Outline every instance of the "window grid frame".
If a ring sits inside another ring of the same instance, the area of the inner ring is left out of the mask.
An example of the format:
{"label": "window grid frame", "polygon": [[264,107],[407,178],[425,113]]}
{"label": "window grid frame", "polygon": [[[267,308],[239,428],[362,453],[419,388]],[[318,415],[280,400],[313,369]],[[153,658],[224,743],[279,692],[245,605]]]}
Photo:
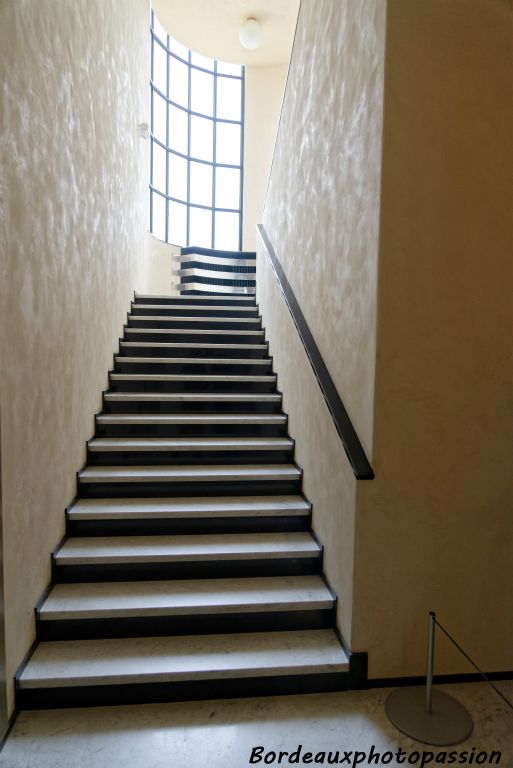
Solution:
{"label": "window grid frame", "polygon": [[[152,10],[150,30],[151,53],[150,88],[150,231],[153,234],[154,212],[153,202],[155,193],[165,200],[165,215],[164,230],[165,242],[169,242],[169,203],[174,202],[186,206],[186,247],[198,245],[190,242],[190,218],[191,208],[211,211],[211,227],[210,248],[215,248],[216,225],[216,212],[238,214],[238,250],[242,250],[243,198],[244,118],[245,96],[245,68],[241,65],[241,75],[219,73],[216,59],[212,71],[192,62],[192,53],[189,49],[187,60],[170,49],[170,36],[166,34],[166,44],[163,43],[154,31],[154,14]],[[207,73],[213,77],[213,115],[208,115],[191,109],[191,79],[192,68]],[[218,79],[221,77],[240,81],[241,91],[240,120],[217,117],[218,107]],[[239,208],[216,207],[216,171],[217,167],[239,170]],[[240,145],[239,164],[223,163],[217,162],[217,128],[218,122],[240,126]],[[212,206],[191,203],[190,189],[191,162],[204,163],[212,168]],[[212,161],[191,156],[191,133],[192,117],[200,117],[212,121],[213,138]],[[170,85],[170,65],[171,57],[187,65],[187,108],[168,97]],[[170,105],[181,110],[187,114],[187,155],[170,147]],[[186,200],[177,198],[170,194],[169,161],[169,154],[180,157],[187,162]],[[166,107],[166,145],[154,136],[154,113],[155,93],[164,100]],[[154,84],[154,48],[156,44],[161,46],[166,55],[166,95]],[[165,191],[156,188],[154,184],[153,171],[154,149],[155,143],[166,152]]]}

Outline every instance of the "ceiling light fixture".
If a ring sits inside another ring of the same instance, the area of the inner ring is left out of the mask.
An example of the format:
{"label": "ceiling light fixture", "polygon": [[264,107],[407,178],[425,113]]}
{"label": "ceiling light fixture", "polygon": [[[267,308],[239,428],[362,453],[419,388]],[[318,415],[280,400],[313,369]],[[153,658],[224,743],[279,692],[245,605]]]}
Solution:
{"label": "ceiling light fixture", "polygon": [[241,27],[239,34],[239,38],[241,43],[244,48],[252,50],[258,48],[262,42],[262,28],[258,21],[254,18],[248,18]]}

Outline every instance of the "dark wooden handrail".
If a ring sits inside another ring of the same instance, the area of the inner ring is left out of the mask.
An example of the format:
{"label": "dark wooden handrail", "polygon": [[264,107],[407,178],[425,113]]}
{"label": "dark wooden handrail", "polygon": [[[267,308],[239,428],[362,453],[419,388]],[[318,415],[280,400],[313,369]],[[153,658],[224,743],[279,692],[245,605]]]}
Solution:
{"label": "dark wooden handrail", "polygon": [[374,473],[355,430],[308,325],[274,248],[264,227],[260,224],[258,230],[284,296],[285,300],[302,342],[344,448],[356,478],[361,479],[374,479]]}

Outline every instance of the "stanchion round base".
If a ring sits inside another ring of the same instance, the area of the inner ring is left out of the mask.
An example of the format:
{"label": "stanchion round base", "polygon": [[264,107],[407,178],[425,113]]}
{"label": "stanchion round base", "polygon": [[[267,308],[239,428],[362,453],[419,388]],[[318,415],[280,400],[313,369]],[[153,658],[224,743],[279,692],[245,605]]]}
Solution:
{"label": "stanchion round base", "polygon": [[426,687],[406,687],[397,689],[390,694],[385,704],[385,711],[389,719],[400,731],[414,739],[426,744],[440,746],[457,744],[465,740],[472,732],[473,724],[470,716],[466,709],[454,698],[436,689],[432,689],[432,710],[431,714],[426,713]]}

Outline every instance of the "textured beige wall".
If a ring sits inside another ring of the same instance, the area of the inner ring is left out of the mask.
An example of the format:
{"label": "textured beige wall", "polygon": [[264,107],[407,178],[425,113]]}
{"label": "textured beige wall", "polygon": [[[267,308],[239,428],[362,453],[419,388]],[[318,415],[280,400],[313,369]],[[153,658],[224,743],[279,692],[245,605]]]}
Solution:
{"label": "textured beige wall", "polygon": [[284,64],[279,66],[250,66],[245,68],[245,123],[243,203],[243,249],[255,251],[257,237],[256,226],[261,223],[271,163],[276,137],[288,66]]}
{"label": "textured beige wall", "polygon": [[[376,480],[351,485],[346,465],[326,439],[319,412],[319,392],[305,383],[310,377],[281,298],[259,261],[259,298],[297,443],[298,459],[305,469],[305,488],[316,504],[316,528],[322,537],[339,536],[337,512],[329,501],[318,503],[337,485],[345,535],[351,537],[354,516],[354,568],[351,572],[352,538],[341,553],[336,576],[328,564],[330,580],[343,595],[353,586],[352,606],[341,606],[340,622],[353,650],[369,651],[370,677],[422,674],[425,666],[426,611],[433,609],[479,663],[489,670],[512,669],[511,563],[513,559],[513,497],[511,463],[511,330],[513,323],[511,256],[513,249],[512,79],[513,40],[510,0],[430,0],[317,4],[304,0],[285,98],[264,223],[332,375],[376,471]],[[442,638],[437,649],[437,672],[468,672],[469,666]],[[386,67],[383,59],[386,11]]]}
{"label": "textured beige wall", "polygon": [[34,637],[34,605],[50,580],[50,553],[64,533],[64,507],[75,495],[75,473],[85,460],[85,441],[93,433],[93,414],[100,409],[100,398],[134,288],[145,289],[144,260],[146,247],[147,143],[138,139],[137,123],[148,120],[148,3],[144,0],[3,0],[0,4],[0,72],[3,85],[0,192],[0,281],[2,465],[7,677],[11,682],[9,707],[12,711],[12,676]]}
{"label": "textured beige wall", "polygon": [[383,99],[385,16],[386,4],[380,0],[302,0],[264,217],[264,225],[276,250],[312,332],[368,455],[372,452],[373,403],[381,145]]}
{"label": "textured beige wall", "polygon": [[[511,65],[513,60],[511,3],[500,0],[390,0],[388,7],[382,206],[374,446],[375,481],[358,485],[354,631],[354,647],[369,651],[370,676],[422,674],[424,668],[426,612],[431,609],[484,669],[496,670],[513,668],[513,612],[512,591],[513,536],[511,370],[513,214],[513,125]],[[472,668],[440,640],[436,671],[467,672]]]}
{"label": "textured beige wall", "polygon": [[283,394],[283,408],[289,417],[289,434],[296,440],[295,459],[304,470],[303,491],[313,505],[313,529],[324,547],[324,572],[338,596],[338,624],[346,641],[350,642],[352,609],[354,518],[356,482],[330,414],[289,311],[285,303],[276,277],[260,237],[257,243],[257,300],[263,317],[273,362],[273,369],[278,373],[278,388]]}

